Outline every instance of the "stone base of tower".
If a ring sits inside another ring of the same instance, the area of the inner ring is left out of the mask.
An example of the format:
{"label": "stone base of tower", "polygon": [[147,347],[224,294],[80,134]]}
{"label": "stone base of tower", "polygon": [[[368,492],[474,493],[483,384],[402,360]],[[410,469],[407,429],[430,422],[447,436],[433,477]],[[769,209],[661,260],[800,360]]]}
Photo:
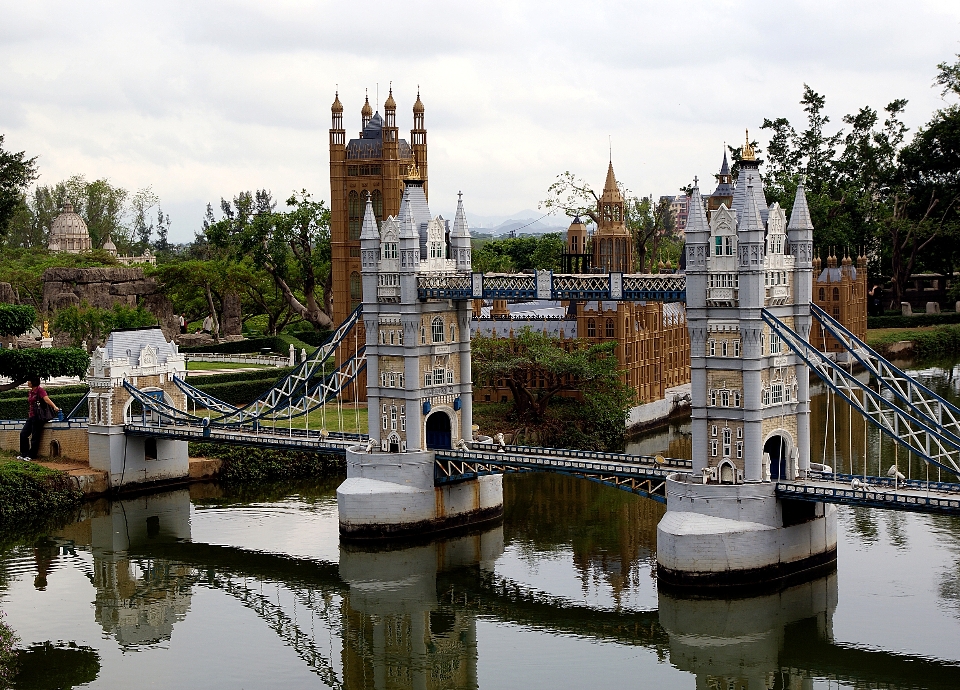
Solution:
{"label": "stone base of tower", "polygon": [[347,450],[347,478],[337,489],[340,534],[346,539],[369,540],[420,537],[496,521],[503,517],[502,475],[489,475],[451,485],[434,486],[434,454],[429,451],[397,453],[367,453],[357,447]]}
{"label": "stone base of tower", "polygon": [[658,578],[662,586],[695,594],[736,589],[752,592],[762,589],[776,589],[830,572],[836,567],[837,529],[836,507],[829,504],[802,502],[777,499],[773,483],[721,484],[703,484],[691,475],[677,474],[667,480],[667,512],[659,523],[657,533]]}
{"label": "stone base of tower", "polygon": [[107,472],[109,488],[113,490],[131,486],[181,481],[189,478],[190,471],[189,466],[188,442],[165,439],[152,439],[124,434],[124,425],[88,425],[88,443],[90,468]]}

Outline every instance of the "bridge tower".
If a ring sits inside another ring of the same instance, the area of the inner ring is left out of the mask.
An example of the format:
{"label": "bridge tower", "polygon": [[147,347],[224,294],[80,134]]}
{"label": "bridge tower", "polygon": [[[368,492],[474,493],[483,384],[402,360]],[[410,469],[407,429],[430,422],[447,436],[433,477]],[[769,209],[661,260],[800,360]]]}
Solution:
{"label": "bridge tower", "polygon": [[174,376],[185,377],[185,359],[174,342],[168,342],[159,327],[113,330],[102,347],[94,351],[87,377],[90,388],[88,399],[89,412],[88,443],[91,468],[108,472],[108,483],[111,488],[118,488],[126,485],[175,480],[189,476],[188,443],[184,441],[125,435],[124,424],[156,424],[155,413],[144,409],[124,387],[124,382],[181,410],[186,409],[186,396],[174,383]]}
{"label": "bridge tower", "polygon": [[502,514],[502,476],[486,476],[453,485],[434,488],[435,451],[454,448],[462,440],[472,439],[472,384],[470,354],[471,302],[434,299],[422,301],[418,298],[418,279],[460,275],[469,280],[471,265],[470,235],[461,198],[452,229],[442,217],[430,218],[422,179],[407,179],[399,215],[387,217],[379,227],[368,197],[360,236],[363,291],[363,319],[366,336],[369,447],[347,450],[347,479],[338,489],[340,528],[344,537],[367,538],[419,534],[496,518]]}
{"label": "bridge tower", "polygon": [[812,226],[802,184],[798,189],[789,224],[783,209],[776,202],[767,208],[757,166],[748,142],[744,149],[745,161],[730,209],[723,203],[707,217],[699,189],[694,187],[686,232],[687,316],[691,345],[693,474],[671,477],[667,486],[668,511],[658,527],[658,575],[667,582],[683,586],[750,583],[780,578],[804,570],[832,565],[836,558],[836,508],[812,503],[803,505],[775,497],[775,482],[805,475],[810,466],[809,429],[809,372],[762,320],[761,311],[767,310],[805,336],[809,333],[812,268]]}

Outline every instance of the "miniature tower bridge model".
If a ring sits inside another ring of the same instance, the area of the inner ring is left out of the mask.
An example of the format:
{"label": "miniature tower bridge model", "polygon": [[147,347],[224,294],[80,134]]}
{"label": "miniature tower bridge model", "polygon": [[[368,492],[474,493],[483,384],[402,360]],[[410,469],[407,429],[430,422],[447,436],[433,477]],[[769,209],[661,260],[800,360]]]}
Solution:
{"label": "miniature tower bridge model", "polygon": [[470,347],[470,301],[442,299],[420,300],[417,279],[442,276],[471,278],[471,241],[461,198],[452,229],[442,217],[431,218],[421,180],[407,179],[398,217],[389,217],[378,227],[371,201],[367,199],[360,237],[363,290],[363,319],[366,335],[367,385],[369,439],[366,447],[347,449],[347,478],[337,491],[341,533],[351,538],[372,538],[403,534],[418,534],[501,517],[503,508],[501,474],[491,474],[448,485],[434,486],[435,449],[451,449],[472,438],[472,393]]}

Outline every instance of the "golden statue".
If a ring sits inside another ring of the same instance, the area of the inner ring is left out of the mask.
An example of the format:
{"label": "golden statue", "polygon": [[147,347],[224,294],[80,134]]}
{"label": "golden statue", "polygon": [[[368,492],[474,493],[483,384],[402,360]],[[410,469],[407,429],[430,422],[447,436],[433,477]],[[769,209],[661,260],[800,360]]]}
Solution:
{"label": "golden statue", "polygon": [[42,337],[45,338],[50,338],[49,327],[49,323],[47,320],[43,320]]}
{"label": "golden statue", "polygon": [[746,133],[746,140],[744,146],[742,150],[741,159],[745,161],[756,161],[755,149],[751,146],[749,138],[749,131],[747,128]]}

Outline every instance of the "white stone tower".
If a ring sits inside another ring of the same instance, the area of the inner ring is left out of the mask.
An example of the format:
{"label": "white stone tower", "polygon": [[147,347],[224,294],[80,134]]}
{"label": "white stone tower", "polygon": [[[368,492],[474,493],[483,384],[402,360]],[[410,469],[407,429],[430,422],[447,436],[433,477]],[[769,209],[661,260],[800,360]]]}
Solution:
{"label": "white stone tower", "polygon": [[667,486],[668,511],[658,527],[659,576],[668,583],[691,586],[772,580],[803,570],[832,564],[836,557],[836,508],[776,499],[774,481],[795,479],[809,468],[809,372],[762,320],[763,309],[804,335],[809,334],[812,269],[812,227],[802,185],[798,190],[788,230],[784,212],[776,202],[767,208],[756,162],[748,143],[731,210],[724,203],[707,218],[699,188],[694,188],[686,231],[687,315],[691,344],[693,474],[672,477]]}
{"label": "white stone tower", "polygon": [[432,276],[469,275],[471,263],[470,236],[461,198],[452,230],[442,217],[431,218],[421,180],[407,180],[399,215],[386,218],[378,229],[371,202],[367,200],[360,239],[363,289],[363,319],[366,332],[368,430],[372,452],[357,448],[347,451],[348,476],[338,491],[341,534],[359,539],[428,532],[499,517],[502,512],[502,476],[490,476],[442,488],[434,488],[434,450],[450,449],[472,437],[472,387],[470,353],[470,301],[419,300],[418,280]]}

